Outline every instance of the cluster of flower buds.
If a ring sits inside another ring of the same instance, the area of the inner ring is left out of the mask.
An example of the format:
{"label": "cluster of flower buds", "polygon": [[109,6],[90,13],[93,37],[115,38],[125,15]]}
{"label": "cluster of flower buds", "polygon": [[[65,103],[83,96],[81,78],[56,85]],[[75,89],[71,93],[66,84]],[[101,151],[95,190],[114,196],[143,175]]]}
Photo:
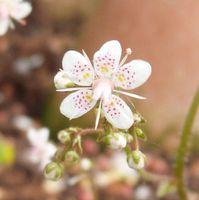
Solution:
{"label": "cluster of flower buds", "polygon": [[[142,129],[136,126],[134,127],[133,127],[131,131],[130,131],[133,136],[134,142],[135,140],[135,145],[136,149],[132,151],[127,148],[126,150],[127,158],[127,162],[129,166],[129,167],[134,169],[139,170],[143,168],[144,168],[145,164],[145,157],[144,153],[142,153],[139,149],[139,139],[145,141],[146,141],[147,138],[145,134],[142,130]],[[142,123],[141,121],[138,123]]]}
{"label": "cluster of flower buds", "polygon": [[82,129],[71,127],[70,128],[62,130],[58,132],[58,139],[62,145],[60,146],[62,147],[58,148],[53,158],[53,161],[46,165],[44,172],[45,177],[51,180],[57,180],[61,178],[63,174],[64,168],[65,167],[70,167],[71,165],[78,164],[80,169],[84,171],[85,171],[89,170],[92,166],[92,164],[90,160],[86,158],[80,159],[80,155],[78,154],[82,152],[81,137],[81,135],[76,134]]}
{"label": "cluster of flower buds", "polygon": [[[57,136],[62,145],[56,152],[53,161],[46,166],[45,171],[45,176],[49,179],[53,180],[57,180],[63,175],[63,171],[64,167],[62,166],[70,166],[76,164],[78,164],[83,171],[87,171],[91,169],[92,165],[91,161],[88,159],[80,159],[80,155],[78,154],[82,152],[82,138],[81,131],[84,131],[84,129],[74,127],[70,127],[70,128],[59,131]],[[101,132],[99,135],[99,141],[105,143],[110,148],[114,150],[125,151],[129,167],[138,170],[144,168],[145,162],[145,156],[139,149],[139,139],[144,141],[147,139],[145,134],[139,126],[138,126],[140,122],[135,124],[131,129],[124,131],[119,130],[113,128],[108,122],[104,127],[103,135]],[[130,149],[135,146],[135,150]]]}

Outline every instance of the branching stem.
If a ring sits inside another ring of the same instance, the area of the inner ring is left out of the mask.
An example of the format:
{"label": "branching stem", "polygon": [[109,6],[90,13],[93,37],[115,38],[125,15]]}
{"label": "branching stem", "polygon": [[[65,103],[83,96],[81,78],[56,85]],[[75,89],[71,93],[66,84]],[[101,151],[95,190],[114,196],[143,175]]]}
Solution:
{"label": "branching stem", "polygon": [[74,133],[77,135],[82,135],[80,136],[85,135],[91,133],[101,133],[105,130],[101,129],[87,128],[85,129],[83,129]]}

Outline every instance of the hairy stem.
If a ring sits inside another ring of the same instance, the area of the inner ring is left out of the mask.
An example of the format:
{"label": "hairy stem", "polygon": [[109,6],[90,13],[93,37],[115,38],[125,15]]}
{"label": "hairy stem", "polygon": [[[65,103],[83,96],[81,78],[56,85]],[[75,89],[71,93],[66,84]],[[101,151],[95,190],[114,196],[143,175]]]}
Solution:
{"label": "hairy stem", "polygon": [[135,146],[136,150],[139,150],[139,142],[136,134],[134,132],[133,136],[134,135]]}
{"label": "hairy stem", "polygon": [[189,137],[191,133],[191,129],[193,125],[194,119],[196,115],[198,107],[199,107],[199,87],[198,89],[192,103],[185,121],[180,140],[180,144],[177,153],[176,164],[175,169],[175,173],[177,181],[177,187],[179,198],[182,200],[187,200],[187,195],[185,186],[184,175],[184,162],[187,150],[188,143],[189,141]]}
{"label": "hairy stem", "polygon": [[92,133],[102,133],[103,131],[103,129],[99,129],[89,128],[85,128],[87,129],[83,129],[74,133],[77,135],[84,135]]}

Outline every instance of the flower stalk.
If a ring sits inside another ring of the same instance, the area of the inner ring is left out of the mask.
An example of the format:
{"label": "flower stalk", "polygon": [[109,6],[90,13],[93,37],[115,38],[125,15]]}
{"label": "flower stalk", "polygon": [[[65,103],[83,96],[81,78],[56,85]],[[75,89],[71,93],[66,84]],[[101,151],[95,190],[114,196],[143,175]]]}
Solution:
{"label": "flower stalk", "polygon": [[183,176],[184,168],[184,162],[187,150],[189,140],[191,132],[191,128],[192,128],[195,116],[196,116],[197,110],[199,106],[199,87],[193,99],[193,101],[190,108],[187,116],[185,121],[180,140],[180,144],[177,153],[176,164],[175,169],[175,173],[177,181],[177,188],[178,194],[181,200],[186,200],[188,199],[185,185],[184,174]]}

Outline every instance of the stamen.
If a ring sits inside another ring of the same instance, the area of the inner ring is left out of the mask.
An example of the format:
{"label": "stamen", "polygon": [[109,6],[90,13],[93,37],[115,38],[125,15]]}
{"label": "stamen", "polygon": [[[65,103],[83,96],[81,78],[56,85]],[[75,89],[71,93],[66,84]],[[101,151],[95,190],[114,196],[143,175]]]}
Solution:
{"label": "stamen", "polygon": [[102,99],[101,101],[100,99],[99,106],[96,118],[95,127],[95,131],[97,129],[99,122],[101,110]]}
{"label": "stamen", "polygon": [[92,66],[92,65],[89,58],[84,50],[82,48],[82,52],[84,56],[87,60],[91,66]]}
{"label": "stamen", "polygon": [[144,97],[136,94],[125,92],[126,91],[113,90],[114,92],[118,92],[118,93],[132,97],[138,99],[147,99]]}
{"label": "stamen", "polygon": [[70,88],[58,89],[55,91],[62,92],[67,92],[79,90],[86,89],[92,89],[92,87],[79,87],[75,88]]}
{"label": "stamen", "polygon": [[15,29],[15,25],[12,20],[9,20],[9,25],[11,29]]}
{"label": "stamen", "polygon": [[119,66],[122,66],[125,62],[127,59],[130,54],[131,56],[132,50],[129,48],[126,49],[126,54],[120,63]]}

